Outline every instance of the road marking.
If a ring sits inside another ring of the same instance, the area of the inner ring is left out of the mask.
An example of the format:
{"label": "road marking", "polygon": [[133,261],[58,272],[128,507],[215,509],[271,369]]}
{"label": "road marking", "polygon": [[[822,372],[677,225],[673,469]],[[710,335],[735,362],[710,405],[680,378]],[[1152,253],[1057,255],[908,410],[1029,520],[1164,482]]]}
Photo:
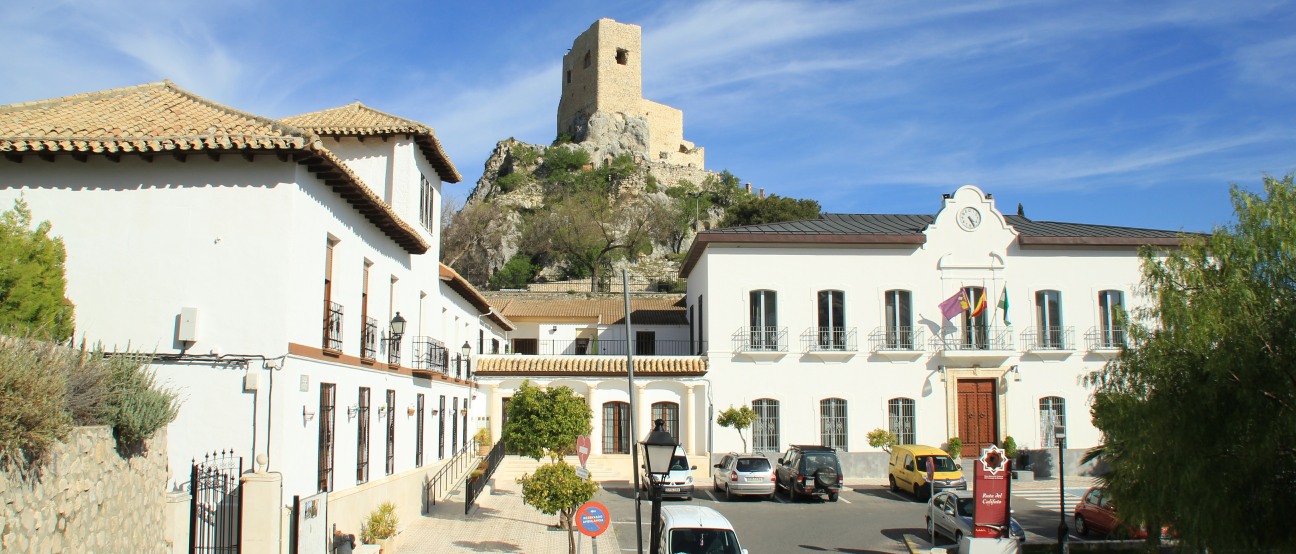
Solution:
{"label": "road marking", "polygon": [[703,490],[707,497],[711,499],[711,501],[716,502],[718,501],[716,497],[714,496],[710,490]]}
{"label": "road marking", "polygon": [[840,498],[838,499],[847,504],[851,504],[852,503],[848,500],[844,498]]}

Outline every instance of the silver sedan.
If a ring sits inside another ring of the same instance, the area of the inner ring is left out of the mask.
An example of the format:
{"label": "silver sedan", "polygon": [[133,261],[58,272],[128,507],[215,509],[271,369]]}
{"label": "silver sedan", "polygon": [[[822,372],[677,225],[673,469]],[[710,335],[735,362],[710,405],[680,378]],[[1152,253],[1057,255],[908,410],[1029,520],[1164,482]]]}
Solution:
{"label": "silver sedan", "polygon": [[[930,534],[945,535],[960,543],[962,536],[972,536],[973,516],[976,502],[972,491],[962,490],[949,490],[938,493],[931,498],[927,518],[927,529]],[[1025,531],[1015,519],[1010,517],[1010,528],[1012,536],[1020,542],[1025,542]]]}
{"label": "silver sedan", "polygon": [[724,491],[727,500],[731,500],[736,496],[745,495],[758,496],[771,500],[775,493],[775,481],[773,467],[768,458],[758,454],[739,454],[731,452],[725,455],[720,462],[712,466],[713,487],[717,493]]}

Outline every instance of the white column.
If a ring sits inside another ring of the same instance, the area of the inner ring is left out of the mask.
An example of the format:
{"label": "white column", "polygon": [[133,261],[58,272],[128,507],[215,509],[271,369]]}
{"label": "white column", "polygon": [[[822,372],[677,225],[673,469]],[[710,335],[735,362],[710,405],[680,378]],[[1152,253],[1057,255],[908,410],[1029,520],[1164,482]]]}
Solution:
{"label": "white column", "polygon": [[644,395],[647,384],[639,383],[635,383],[635,406],[637,413],[632,415],[637,421],[635,432],[636,431],[638,436],[631,437],[632,447],[644,438],[651,431],[653,427],[651,415],[651,405],[646,405]]}
{"label": "white column", "polygon": [[501,415],[502,405],[502,400],[498,392],[499,383],[482,383],[480,386],[484,389],[486,398],[486,415],[488,418],[491,440],[497,442],[501,439],[502,433],[502,419]]}
{"label": "white column", "polygon": [[685,419],[681,440],[681,444],[683,444],[687,453],[691,454],[696,454],[700,452],[700,448],[696,439],[697,434],[696,429],[695,406],[695,392],[698,387],[696,384],[689,384],[685,386],[684,403]]}

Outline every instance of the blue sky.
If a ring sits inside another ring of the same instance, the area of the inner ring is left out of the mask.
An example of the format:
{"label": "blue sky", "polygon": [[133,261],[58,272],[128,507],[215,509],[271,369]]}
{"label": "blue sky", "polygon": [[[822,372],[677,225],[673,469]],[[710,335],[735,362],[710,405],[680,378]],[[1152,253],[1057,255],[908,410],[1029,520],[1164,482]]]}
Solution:
{"label": "blue sky", "polygon": [[727,170],[775,195],[817,199],[828,213],[934,213],[942,194],[970,182],[994,194],[1002,211],[1013,214],[1019,202],[1033,219],[1204,231],[1232,220],[1229,184],[1257,191],[1265,174],[1280,176],[1296,170],[1296,10],[1292,2],[1146,1],[765,2],[757,1],[643,2],[362,2],[287,1],[27,2],[0,5],[0,32],[7,52],[0,59],[0,105],[168,79],[197,94],[260,115],[279,118],[356,101],[433,126],[466,180],[446,190],[461,201],[472,188],[495,142],[508,137],[547,145],[554,137],[561,57],[576,36],[602,16],[643,26],[644,96],[685,111],[685,138],[706,148],[708,169]]}

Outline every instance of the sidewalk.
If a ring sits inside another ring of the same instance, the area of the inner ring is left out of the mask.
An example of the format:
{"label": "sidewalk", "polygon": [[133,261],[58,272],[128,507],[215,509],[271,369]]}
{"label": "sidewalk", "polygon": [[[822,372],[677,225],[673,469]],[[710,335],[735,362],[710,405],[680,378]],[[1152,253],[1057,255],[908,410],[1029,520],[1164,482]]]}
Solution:
{"label": "sidewalk", "polygon": [[[561,553],[568,552],[568,532],[553,528],[559,517],[546,515],[522,502],[520,485],[513,482],[502,484],[504,488],[496,489],[496,480],[492,479],[491,486],[484,490],[469,514],[464,516],[463,490],[454,491],[446,501],[438,503],[430,514],[411,522],[399,536],[396,552],[403,554],[431,554],[453,552]],[[582,554],[619,554],[619,546],[614,532],[610,527],[606,532],[592,540],[576,532]]]}

